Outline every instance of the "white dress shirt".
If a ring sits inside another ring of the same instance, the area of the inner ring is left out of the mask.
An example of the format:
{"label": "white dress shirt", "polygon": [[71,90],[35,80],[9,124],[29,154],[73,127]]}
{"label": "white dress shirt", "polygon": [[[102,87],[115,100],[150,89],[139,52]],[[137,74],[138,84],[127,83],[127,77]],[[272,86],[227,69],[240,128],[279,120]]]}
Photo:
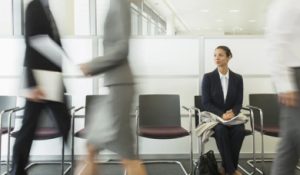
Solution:
{"label": "white dress shirt", "polygon": [[227,71],[227,73],[225,75],[219,72],[219,74],[221,82],[222,89],[224,97],[224,101],[226,101],[227,94],[228,90],[229,71]]}
{"label": "white dress shirt", "polygon": [[278,93],[295,91],[298,89],[294,80],[293,71],[292,67],[300,67],[300,0],[276,0],[272,5],[269,10],[267,18],[266,34],[267,40],[267,54],[271,59],[272,73],[272,77],[275,84],[276,89]]}

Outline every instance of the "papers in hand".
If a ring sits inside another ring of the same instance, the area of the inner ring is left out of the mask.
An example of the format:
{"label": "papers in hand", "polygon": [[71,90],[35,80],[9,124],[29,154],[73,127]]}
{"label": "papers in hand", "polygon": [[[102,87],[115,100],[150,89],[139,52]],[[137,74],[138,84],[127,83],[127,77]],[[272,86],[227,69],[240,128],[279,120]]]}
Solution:
{"label": "papers in hand", "polygon": [[63,96],[64,90],[62,73],[53,71],[41,70],[34,69],[33,72],[35,78],[37,83],[37,86],[42,90],[45,95],[44,99],[46,100],[59,102],[63,102]]}
{"label": "papers in hand", "polygon": [[234,117],[229,120],[224,120],[223,118],[219,117],[218,117],[215,119],[222,123],[228,123],[235,120],[238,116],[239,117],[238,115]]}

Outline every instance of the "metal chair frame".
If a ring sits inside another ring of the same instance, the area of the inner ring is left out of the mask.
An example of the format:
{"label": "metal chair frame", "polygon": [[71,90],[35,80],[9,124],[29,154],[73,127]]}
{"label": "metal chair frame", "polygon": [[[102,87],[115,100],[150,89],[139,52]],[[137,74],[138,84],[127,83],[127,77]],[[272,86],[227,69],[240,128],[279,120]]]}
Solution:
{"label": "metal chair frame", "polygon": [[[0,113],[0,158],[1,160],[2,153],[1,148],[2,150],[2,118],[5,113],[12,111],[16,109],[18,109],[18,107],[13,107],[15,108],[5,109],[7,110],[2,110]],[[1,161],[1,165],[3,165],[7,164]],[[0,167],[0,173],[1,171],[1,166]],[[7,128],[10,129],[10,127]]]}
{"label": "metal chair frame", "polygon": [[[259,111],[259,115],[260,119],[261,130],[259,131],[261,139],[261,159],[258,159],[254,162],[261,162],[262,164],[262,168],[260,169],[256,168],[259,173],[263,175],[265,174],[265,162],[272,162],[274,161],[269,159],[267,160],[265,159],[264,154],[264,125],[263,123],[264,119],[263,114],[263,110],[261,108],[254,106],[252,106],[248,105],[247,107],[253,110],[257,110]],[[255,161],[251,160],[248,160],[247,163],[249,166],[254,167],[253,162]],[[296,169],[300,170],[300,165],[299,167],[297,164]],[[253,118],[254,120],[254,115]]]}

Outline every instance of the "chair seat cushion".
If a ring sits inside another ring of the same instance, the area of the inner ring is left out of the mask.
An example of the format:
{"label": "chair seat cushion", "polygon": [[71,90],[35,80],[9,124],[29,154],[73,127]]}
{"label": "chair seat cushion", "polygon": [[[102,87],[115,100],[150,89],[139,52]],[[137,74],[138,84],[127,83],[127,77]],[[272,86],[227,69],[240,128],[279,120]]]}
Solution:
{"label": "chair seat cushion", "polygon": [[[58,129],[57,128],[53,128],[51,127],[49,128],[39,128],[35,131],[34,140],[43,140],[56,138],[62,136],[62,135]],[[12,132],[12,137],[17,137],[19,133],[19,131],[15,131],[17,132]]]}
{"label": "chair seat cushion", "polygon": [[[263,128],[263,134],[266,135],[275,137],[279,137],[279,131],[280,129],[278,125],[264,125]],[[260,133],[261,129],[261,126],[257,125],[255,125],[255,130],[259,131]]]}
{"label": "chair seat cushion", "polygon": [[84,128],[80,130],[75,133],[75,137],[84,138],[86,138],[87,132],[85,128]]}
{"label": "chair seat cushion", "polygon": [[[2,129],[1,127],[1,133],[4,134],[8,133],[8,128],[7,127],[3,127]],[[11,131],[15,130],[13,129],[15,128],[11,128]]]}
{"label": "chair seat cushion", "polygon": [[139,129],[139,135],[143,137],[158,139],[167,139],[183,137],[189,135],[189,132],[185,129],[181,127],[142,127],[140,128]]}

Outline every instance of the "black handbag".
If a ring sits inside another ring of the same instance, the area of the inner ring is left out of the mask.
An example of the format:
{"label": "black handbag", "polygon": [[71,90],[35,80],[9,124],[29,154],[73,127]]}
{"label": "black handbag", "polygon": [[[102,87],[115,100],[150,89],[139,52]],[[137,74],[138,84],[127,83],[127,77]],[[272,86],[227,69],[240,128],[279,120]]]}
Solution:
{"label": "black handbag", "polygon": [[220,175],[220,173],[218,171],[218,167],[216,159],[212,150],[211,150],[206,153],[200,156],[197,162],[193,172],[193,175]]}

